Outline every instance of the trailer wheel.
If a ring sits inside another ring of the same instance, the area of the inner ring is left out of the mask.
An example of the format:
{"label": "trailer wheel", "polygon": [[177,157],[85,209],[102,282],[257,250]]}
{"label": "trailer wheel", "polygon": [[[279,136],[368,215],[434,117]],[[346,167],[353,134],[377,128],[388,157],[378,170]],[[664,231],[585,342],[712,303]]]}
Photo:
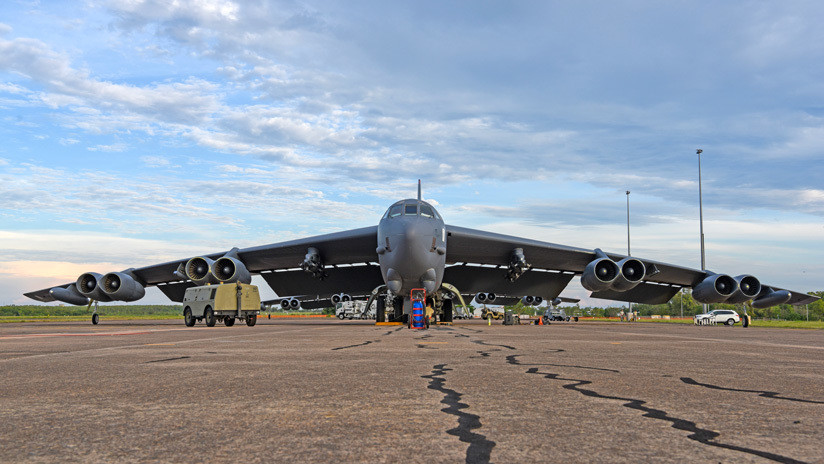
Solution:
{"label": "trailer wheel", "polygon": [[256,324],[257,316],[256,314],[252,314],[252,315],[247,316],[246,321],[247,326],[251,327],[255,325]]}
{"label": "trailer wheel", "polygon": [[196,324],[196,320],[192,315],[191,309],[187,306],[184,310],[184,322],[187,327],[192,327]]}
{"label": "trailer wheel", "polygon": [[575,323],[576,321],[577,323],[579,319],[576,315],[574,318]]}
{"label": "trailer wheel", "polygon": [[234,317],[226,316],[228,317],[224,317],[224,321],[223,321],[226,327],[230,327],[234,325],[235,323],[235,319]]}
{"label": "trailer wheel", "polygon": [[212,308],[207,306],[204,312],[204,318],[205,322],[208,327],[214,327],[216,323],[216,318],[214,314],[214,312]]}

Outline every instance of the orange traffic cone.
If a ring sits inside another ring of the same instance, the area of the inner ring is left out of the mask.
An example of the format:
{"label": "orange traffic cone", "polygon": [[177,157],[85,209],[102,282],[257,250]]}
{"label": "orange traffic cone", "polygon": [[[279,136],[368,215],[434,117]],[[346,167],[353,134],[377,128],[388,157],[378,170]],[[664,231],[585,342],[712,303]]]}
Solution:
{"label": "orange traffic cone", "polygon": [[543,325],[542,319],[544,318],[540,317],[538,319],[538,325]]}

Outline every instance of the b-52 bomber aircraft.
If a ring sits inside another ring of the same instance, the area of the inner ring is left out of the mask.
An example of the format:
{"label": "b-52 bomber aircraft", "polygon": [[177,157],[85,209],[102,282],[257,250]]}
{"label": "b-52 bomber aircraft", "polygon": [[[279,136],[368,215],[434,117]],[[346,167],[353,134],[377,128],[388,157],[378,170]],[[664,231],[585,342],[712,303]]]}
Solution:
{"label": "b-52 bomber aircraft", "polygon": [[494,296],[521,298],[527,304],[555,300],[576,275],[594,298],[651,304],[667,303],[682,287],[692,288],[692,297],[700,303],[743,303],[749,301],[754,308],[762,308],[785,303],[800,305],[815,301],[818,297],[763,284],[752,275],[732,276],[618,254],[561,245],[448,225],[432,205],[422,200],[419,181],[417,199],[405,199],[393,203],[375,226],[243,249],[238,249],[101,275],[93,272],[84,273],[73,282],[24,294],[41,302],[59,301],[79,305],[112,301],[136,301],[143,297],[147,286],[157,286],[171,301],[182,302],[186,288],[200,285],[237,282],[250,283],[253,274],[259,274],[277,294],[283,307],[319,307],[355,297],[377,299],[377,321],[384,321],[388,303],[396,320],[401,320],[411,313],[410,293],[413,289],[424,288],[436,315],[446,322],[452,319],[452,296],[477,293],[478,302]]}

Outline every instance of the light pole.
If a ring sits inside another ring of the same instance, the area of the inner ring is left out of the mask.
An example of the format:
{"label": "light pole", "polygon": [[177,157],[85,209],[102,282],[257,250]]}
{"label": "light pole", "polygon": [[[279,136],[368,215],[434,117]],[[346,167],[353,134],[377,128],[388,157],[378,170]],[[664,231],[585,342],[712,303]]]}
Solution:
{"label": "light pole", "polygon": [[631,192],[628,190],[626,191],[627,205],[627,225],[628,247],[627,245],[628,252],[628,256],[632,255],[631,254],[630,249],[630,215],[629,200],[629,196]]}
{"label": "light pole", "polygon": [[[699,190],[699,210],[700,232],[701,270],[706,271],[705,256],[705,243],[703,225],[702,191],[701,178],[701,155],[703,150],[699,148],[696,152],[698,156]],[[707,313],[707,304],[702,304],[703,311]]]}
{"label": "light pole", "polygon": [[[628,240],[627,244],[628,256],[632,255],[631,254],[630,245],[630,222],[629,203],[629,199],[630,191],[628,190],[626,191],[627,205],[627,240]],[[632,312],[632,302],[628,302],[628,308],[630,315]]]}

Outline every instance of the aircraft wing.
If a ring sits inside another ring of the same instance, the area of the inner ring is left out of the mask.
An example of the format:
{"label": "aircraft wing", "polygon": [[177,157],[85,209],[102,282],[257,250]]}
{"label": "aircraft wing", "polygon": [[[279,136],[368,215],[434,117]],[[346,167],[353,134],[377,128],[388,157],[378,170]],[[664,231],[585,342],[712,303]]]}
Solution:
{"label": "aircraft wing", "polygon": [[[368,227],[237,250],[238,257],[251,274],[260,274],[279,295],[288,295],[312,293],[319,294],[351,291],[351,282],[374,282],[377,236],[377,226]],[[196,285],[176,275],[175,271],[192,257],[188,257],[179,260],[127,270],[148,286],[156,286],[173,301],[181,302],[186,288]],[[317,249],[328,276],[322,280],[317,280],[299,268],[310,247]],[[24,294],[33,299],[44,302],[56,301],[50,292],[55,286]],[[311,282],[324,286],[319,293],[315,287],[310,293],[303,289]],[[213,260],[224,256],[227,252],[202,255]],[[367,291],[382,283],[379,268],[377,272],[378,280]],[[76,284],[71,282],[57,286],[67,290]]]}
{"label": "aircraft wing", "polygon": [[[596,259],[596,251],[466,228],[446,225],[448,240],[446,259],[448,265],[443,279],[460,288],[462,292],[491,292],[514,295],[537,295],[549,300],[556,298],[574,276],[582,274],[589,263]],[[652,304],[666,303],[683,287],[695,287],[711,274],[705,271],[634,257],[643,263],[647,272],[642,282],[629,290],[621,291],[608,289],[594,292],[590,295],[596,298]],[[521,249],[530,269],[513,282],[504,278],[516,247]],[[789,304],[804,304],[817,300],[817,297],[800,292],[790,291]],[[605,253],[612,261],[620,261],[628,256],[622,254]],[[780,288],[762,284],[762,292],[785,290]]]}

